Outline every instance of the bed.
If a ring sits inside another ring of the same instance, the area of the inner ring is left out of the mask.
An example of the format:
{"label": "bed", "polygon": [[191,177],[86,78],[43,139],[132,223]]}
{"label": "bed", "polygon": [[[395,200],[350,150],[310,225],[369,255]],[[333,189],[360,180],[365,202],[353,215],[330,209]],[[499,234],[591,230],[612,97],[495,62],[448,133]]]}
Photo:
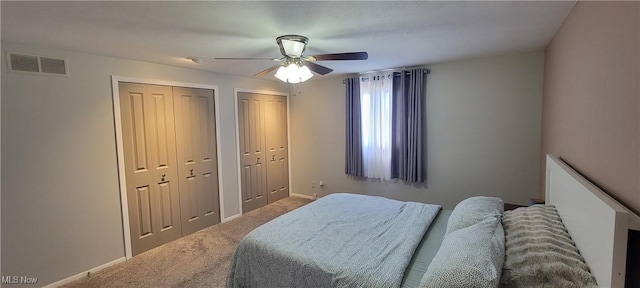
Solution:
{"label": "bed", "polygon": [[546,203],[504,212],[502,200],[492,197],[472,197],[461,202],[452,210],[444,210],[438,205],[399,201],[378,197],[341,193],[331,194],[282,216],[254,230],[242,239],[232,258],[227,281],[227,287],[533,287],[538,286],[597,287],[624,287],[628,229],[640,229],[639,218],[578,174],[566,164],[553,156],[547,156]]}

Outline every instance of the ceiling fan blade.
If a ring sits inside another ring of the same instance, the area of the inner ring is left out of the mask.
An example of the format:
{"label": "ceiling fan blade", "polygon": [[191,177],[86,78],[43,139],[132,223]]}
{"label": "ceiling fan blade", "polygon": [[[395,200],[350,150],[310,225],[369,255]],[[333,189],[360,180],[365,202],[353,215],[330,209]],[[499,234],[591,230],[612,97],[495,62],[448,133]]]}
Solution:
{"label": "ceiling fan blade", "polygon": [[321,75],[325,75],[333,71],[333,69],[327,67],[311,62],[306,62],[307,67],[312,71],[313,71]]}
{"label": "ceiling fan blade", "polygon": [[275,70],[282,66],[280,65],[275,65],[273,66],[268,68],[253,75],[255,77],[263,75]]}
{"label": "ceiling fan blade", "polygon": [[216,57],[215,60],[260,60],[279,61],[283,59],[281,58],[269,58],[251,57]]}
{"label": "ceiling fan blade", "polygon": [[310,61],[314,61],[337,60],[367,60],[368,58],[368,53],[366,52],[350,52],[346,53],[343,53],[325,54],[309,56],[309,58],[316,59]]}

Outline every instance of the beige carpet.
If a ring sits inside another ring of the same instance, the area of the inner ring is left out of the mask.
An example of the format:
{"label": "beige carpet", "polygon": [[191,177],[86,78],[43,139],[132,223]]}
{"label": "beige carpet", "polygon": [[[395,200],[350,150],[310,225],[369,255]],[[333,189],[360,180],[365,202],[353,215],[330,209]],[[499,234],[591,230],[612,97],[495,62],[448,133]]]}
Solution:
{"label": "beige carpet", "polygon": [[102,270],[86,278],[70,283],[62,287],[224,287],[231,257],[240,240],[249,232],[259,226],[287,212],[311,202],[311,200],[294,197],[289,197],[245,214],[239,218],[226,223],[218,224],[146,252],[136,256],[127,261]]}

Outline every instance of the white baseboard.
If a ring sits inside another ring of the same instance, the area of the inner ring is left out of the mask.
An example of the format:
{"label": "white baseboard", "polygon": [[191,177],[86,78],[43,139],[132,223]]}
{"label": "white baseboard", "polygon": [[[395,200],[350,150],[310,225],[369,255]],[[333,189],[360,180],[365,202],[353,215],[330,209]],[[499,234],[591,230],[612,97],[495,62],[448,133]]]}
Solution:
{"label": "white baseboard", "polygon": [[243,215],[240,213],[233,215],[226,218],[222,219],[221,223],[225,223],[240,217]]}
{"label": "white baseboard", "polygon": [[293,197],[305,198],[306,199],[315,200],[315,198],[311,195],[302,194],[294,193],[290,193],[290,196]]}
{"label": "white baseboard", "polygon": [[85,271],[69,277],[42,287],[46,288],[50,288],[57,287],[62,285],[67,284],[76,280],[83,279],[81,278],[87,277],[87,273],[93,274],[101,270],[122,262],[126,261],[126,257],[122,257],[101,265],[91,269]]}

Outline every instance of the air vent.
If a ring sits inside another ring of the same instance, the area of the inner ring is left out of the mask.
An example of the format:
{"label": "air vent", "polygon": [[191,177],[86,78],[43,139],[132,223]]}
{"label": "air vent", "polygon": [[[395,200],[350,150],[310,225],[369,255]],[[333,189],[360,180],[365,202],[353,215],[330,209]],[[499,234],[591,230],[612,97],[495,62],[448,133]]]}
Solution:
{"label": "air vent", "polygon": [[39,72],[38,57],[34,56],[15,54],[10,54],[10,59],[11,59],[10,63],[11,65],[10,69],[14,71],[37,72]]}
{"label": "air vent", "polygon": [[12,71],[29,72],[34,73],[54,75],[67,75],[67,67],[65,59],[61,59],[28,55],[13,53],[9,53],[9,70]]}
{"label": "air vent", "polygon": [[66,75],[66,64],[64,59],[58,59],[52,58],[40,57],[41,71],[44,73],[48,73]]}

